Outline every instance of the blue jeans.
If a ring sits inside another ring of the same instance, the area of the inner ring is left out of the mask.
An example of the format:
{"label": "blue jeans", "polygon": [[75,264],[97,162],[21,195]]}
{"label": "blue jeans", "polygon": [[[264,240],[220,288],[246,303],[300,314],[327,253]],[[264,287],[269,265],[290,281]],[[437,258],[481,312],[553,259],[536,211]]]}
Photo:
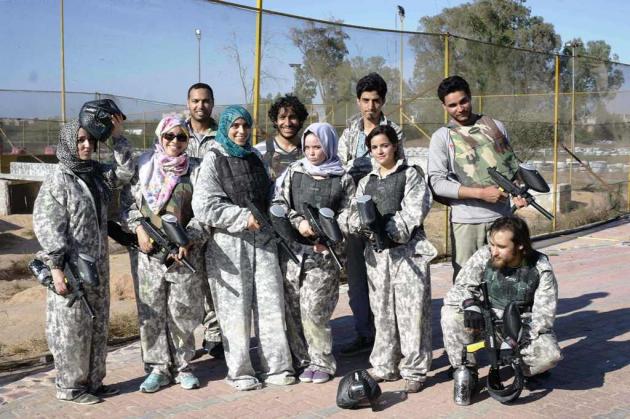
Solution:
{"label": "blue jeans", "polygon": [[362,337],[373,338],[375,333],[373,317],[370,308],[367,275],[364,253],[366,243],[361,237],[354,235],[349,235],[346,247],[347,259],[346,266],[348,286],[349,304],[353,314],[356,332]]}

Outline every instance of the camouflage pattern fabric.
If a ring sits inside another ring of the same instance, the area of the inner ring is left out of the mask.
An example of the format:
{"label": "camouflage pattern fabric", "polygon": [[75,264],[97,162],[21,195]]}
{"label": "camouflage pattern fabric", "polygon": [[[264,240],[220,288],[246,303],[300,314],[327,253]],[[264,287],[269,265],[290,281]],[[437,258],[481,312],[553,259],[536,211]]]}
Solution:
{"label": "camouflage pattern fabric", "polygon": [[[146,368],[170,376],[175,376],[180,372],[191,370],[190,362],[195,354],[194,328],[201,323],[203,307],[201,285],[204,279],[198,274],[193,274],[182,266],[172,266],[166,273],[163,265],[156,259],[150,257],[143,253],[138,253],[139,295],[139,318],[142,355]],[[199,249],[193,247],[187,257],[194,266],[200,266],[202,259]]]}
{"label": "camouflage pattern fabric", "polygon": [[[254,322],[256,336],[260,342],[258,348],[263,377],[292,375],[291,356],[285,332],[283,288],[276,246],[266,234],[245,230],[250,211],[233,203],[226,194],[217,173],[215,153],[208,153],[202,163],[197,185],[193,195],[193,208],[195,216],[204,224],[213,228],[213,233],[206,247],[206,265],[216,267],[207,271],[209,285],[214,296],[215,308],[223,334],[223,341],[228,372],[227,382],[239,389],[250,388],[258,383],[249,354],[252,317]],[[215,148],[225,155],[225,151],[218,143]]]}
{"label": "camouflage pattern fabric", "polygon": [[[202,283],[205,280],[200,272],[193,274],[186,268],[175,263],[167,269],[160,261],[140,252],[136,256],[138,283],[138,307],[142,356],[146,371],[155,370],[167,376],[175,375],[179,372],[190,370],[190,363],[195,352],[193,331],[202,319],[203,304]],[[180,177],[180,182],[174,189],[172,194],[160,214],[155,215],[146,204],[136,175],[130,189],[131,200],[124,212],[127,216],[126,223],[130,231],[135,231],[141,218],[149,217],[156,227],[161,228],[161,215],[165,213],[173,214],[186,229],[188,235],[193,244],[189,251],[188,259],[195,268],[203,266],[202,248],[205,242],[205,232],[196,219],[192,218],[192,193],[199,171],[199,160],[191,158],[188,173]],[[138,170],[146,163],[152,160],[153,150],[149,150],[138,158]]]}
{"label": "camouflage pattern fabric", "polygon": [[455,148],[454,155],[454,170],[461,184],[470,187],[481,187],[495,185],[487,172],[488,168],[492,167],[511,180],[518,168],[518,162],[514,154],[508,145],[507,140],[500,131],[492,119],[483,115],[474,125],[450,127],[450,134]]}
{"label": "camouflage pattern fabric", "polygon": [[[555,366],[563,358],[556,340],[553,328],[558,297],[558,286],[550,263],[546,255],[540,254],[536,266],[539,272],[539,284],[534,295],[534,301],[531,313],[527,313],[523,316],[524,326],[523,331],[524,335],[530,342],[522,351],[524,366],[524,373],[529,376],[543,372]],[[462,303],[466,299],[470,298],[481,299],[480,285],[488,262],[491,258],[489,246],[485,246],[474,254],[464,266],[457,277],[454,285],[447,293],[441,313],[441,323],[445,348],[452,366],[456,367],[461,364],[461,356],[463,345],[473,342],[479,336],[473,336],[464,329]],[[469,353],[468,361],[475,365],[475,357]]]}
{"label": "camouflage pattern fabric", "polygon": [[[58,399],[71,400],[86,392],[92,392],[101,386],[106,373],[107,339],[109,319],[109,267],[107,237],[107,203],[105,197],[110,195],[108,191],[101,190],[100,195],[104,200],[100,208],[100,225],[97,217],[95,203],[87,185],[69,169],[59,163],[50,177],[45,178],[35,202],[33,212],[33,226],[35,234],[43,250],[37,256],[51,267],[63,266],[65,257],[75,261],[80,251],[96,259],[100,285],[96,287],[85,285],[86,296],[94,309],[96,317],[93,322],[78,300],[71,308],[66,307],[68,300],[49,291],[47,298],[46,333],[48,345],[53,355],[56,371],[56,395]],[[116,186],[130,179],[133,168],[129,144],[124,138],[114,140],[114,157],[116,162],[112,167],[101,165],[97,166],[109,183]],[[97,188],[101,188],[102,184],[96,182]]]}
{"label": "camouflage pattern fabric", "polygon": [[[293,358],[293,364],[297,367],[309,366],[313,369],[335,375],[336,364],[332,351],[332,335],[330,325],[330,320],[339,298],[339,272],[331,256],[312,252],[312,247],[293,243],[292,248],[301,259],[301,263],[297,264],[283,257],[284,268],[285,310],[287,325],[287,335]],[[289,220],[296,230],[305,217],[290,206],[293,180],[296,172],[308,177],[301,163],[297,162],[290,165],[281,190],[274,200],[274,204],[283,205],[287,211]],[[347,220],[350,201],[355,189],[351,176],[346,174],[341,179],[341,188],[343,194],[338,206],[337,219],[343,234],[347,234],[348,230]]]}
{"label": "camouflage pattern fabric", "polygon": [[212,146],[213,143],[216,136],[217,128],[217,124],[215,120],[211,119],[210,127],[203,133],[199,133],[195,132],[189,119],[186,120],[186,126],[190,134],[188,146],[186,150],[187,155],[201,160]]}
{"label": "camouflage pattern fabric", "polygon": [[[431,335],[431,296],[429,263],[437,254],[435,247],[427,240],[422,225],[423,221],[430,209],[432,201],[431,194],[424,180],[423,174],[415,167],[408,167],[405,171],[406,176],[405,191],[400,210],[396,212],[385,227],[387,235],[399,245],[377,254],[369,244],[365,250],[370,298],[370,302],[376,329],[374,348],[370,356],[370,361],[377,375],[385,376],[401,374],[402,378],[418,381],[424,381],[432,360]],[[353,201],[350,219],[350,227],[357,232],[361,231],[360,221],[356,209],[356,201]],[[369,177],[365,177],[358,183],[357,196],[363,194]],[[397,168],[407,163],[402,159],[397,162]],[[380,177],[377,168],[370,173]]]}

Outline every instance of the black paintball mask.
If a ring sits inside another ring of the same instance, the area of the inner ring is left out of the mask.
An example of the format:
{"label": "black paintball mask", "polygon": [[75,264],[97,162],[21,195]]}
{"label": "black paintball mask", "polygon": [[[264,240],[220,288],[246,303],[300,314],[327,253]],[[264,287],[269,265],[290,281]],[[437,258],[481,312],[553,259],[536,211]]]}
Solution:
{"label": "black paintball mask", "polygon": [[79,114],[79,120],[80,126],[86,130],[98,141],[106,141],[109,137],[113,129],[113,124],[110,119],[114,115],[121,115],[124,121],[126,117],[118,107],[114,101],[110,99],[103,99],[86,102],[82,107]]}
{"label": "black paintball mask", "polygon": [[338,388],[336,400],[337,405],[341,408],[348,409],[354,409],[368,406],[372,407],[372,411],[376,411],[377,401],[382,393],[379,385],[369,374],[365,369],[360,369],[348,373],[341,379]]}

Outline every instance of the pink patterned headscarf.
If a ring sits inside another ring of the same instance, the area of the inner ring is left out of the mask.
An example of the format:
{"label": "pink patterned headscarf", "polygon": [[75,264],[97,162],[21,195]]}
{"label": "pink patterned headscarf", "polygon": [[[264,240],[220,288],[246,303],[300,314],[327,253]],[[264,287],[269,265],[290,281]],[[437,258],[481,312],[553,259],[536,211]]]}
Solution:
{"label": "pink patterned headscarf", "polygon": [[172,116],[167,116],[161,120],[157,127],[155,132],[157,137],[155,148],[152,158],[140,167],[139,172],[139,180],[143,196],[147,204],[153,213],[158,214],[170,198],[174,189],[178,183],[181,176],[187,173],[189,166],[189,161],[188,156],[185,151],[180,156],[172,157],[166,155],[165,151],[161,144],[161,138],[163,134],[168,132],[178,125],[188,137],[189,133],[184,120],[180,118]]}

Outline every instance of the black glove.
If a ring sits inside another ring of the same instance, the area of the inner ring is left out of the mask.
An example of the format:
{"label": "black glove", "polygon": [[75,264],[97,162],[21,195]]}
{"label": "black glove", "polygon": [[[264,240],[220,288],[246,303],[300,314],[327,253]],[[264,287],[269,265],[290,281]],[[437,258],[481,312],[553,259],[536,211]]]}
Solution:
{"label": "black glove", "polygon": [[484,320],[479,302],[473,299],[468,299],[463,301],[462,306],[464,313],[464,326],[468,328],[480,330],[484,328]]}

